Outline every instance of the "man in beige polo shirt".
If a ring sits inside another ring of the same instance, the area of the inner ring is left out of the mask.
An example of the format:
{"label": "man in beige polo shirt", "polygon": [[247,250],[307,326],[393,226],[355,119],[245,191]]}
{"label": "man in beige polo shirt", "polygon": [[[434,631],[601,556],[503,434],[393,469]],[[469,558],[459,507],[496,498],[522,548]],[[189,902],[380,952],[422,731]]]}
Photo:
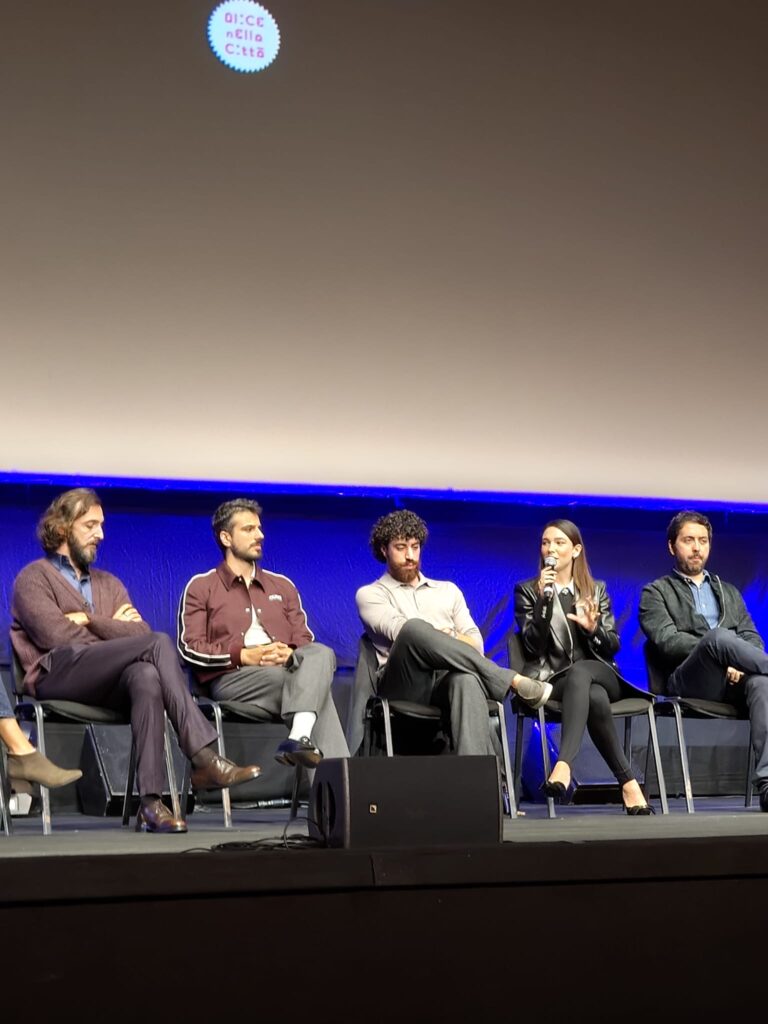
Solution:
{"label": "man in beige polo shirt", "polygon": [[376,685],[380,696],[449,708],[452,750],[460,755],[496,754],[489,729],[487,698],[503,701],[511,689],[534,708],[546,702],[552,686],[500,667],[484,656],[483,638],[458,587],[453,582],[428,579],[421,571],[421,553],[429,532],[422,518],[407,510],[397,510],[379,519],[371,530],[370,545],[374,558],[386,565],[386,572],[375,582],[360,588],[356,596],[358,612],[380,661]]}

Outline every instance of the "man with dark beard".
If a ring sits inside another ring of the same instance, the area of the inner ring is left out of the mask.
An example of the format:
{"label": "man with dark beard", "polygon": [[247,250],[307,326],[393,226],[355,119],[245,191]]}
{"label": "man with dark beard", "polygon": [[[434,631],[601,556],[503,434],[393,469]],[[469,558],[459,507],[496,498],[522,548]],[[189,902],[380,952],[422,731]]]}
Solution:
{"label": "man with dark beard", "polygon": [[137,783],[141,799],[137,824],[152,832],[186,832],[186,824],[163,804],[165,711],[179,736],[180,747],[193,764],[192,783],[196,789],[230,787],[259,776],[258,766],[239,767],[217,755],[216,734],[192,699],[172,642],[166,634],[152,632],[133,605],[125,586],[114,575],[91,567],[103,538],[104,515],[98,494],[88,488],[76,488],[56,497],[39,522],[38,535],[47,557],[28,564],[14,580],[11,639],[24,674],[24,690],[37,698],[72,700],[129,713],[137,750]]}
{"label": "man with dark beard", "polygon": [[712,527],[707,517],[700,513],[686,510],[679,513],[671,520],[667,533],[668,548],[675,560],[673,572],[646,585],[642,591],[639,617],[641,627],[651,645],[651,654],[668,677],[667,691],[670,695],[685,696],[740,705],[748,710],[756,763],[755,782],[759,792],[761,809],[768,812],[768,657],[739,589],[706,570],[711,547]]}
{"label": "man with dark beard", "polygon": [[421,553],[429,532],[425,523],[417,514],[401,509],[378,519],[371,532],[370,545],[374,559],[385,564],[387,571],[377,581],[358,590],[356,597],[358,612],[379,660],[377,692],[384,697],[449,707],[452,747],[457,754],[496,754],[489,728],[487,698],[503,701],[511,689],[534,708],[547,701],[553,687],[505,669],[484,657],[483,638],[470,613],[463,595],[453,582],[432,580],[421,574]]}
{"label": "man with dark beard", "polygon": [[209,685],[213,699],[253,703],[288,722],[290,734],[277,748],[276,758],[280,763],[314,768],[324,756],[347,757],[349,753],[331,692],[336,662],[332,649],[315,641],[296,587],[287,577],[261,568],[263,540],[260,505],[251,499],[234,499],[223,504],[213,513],[211,530],[224,558],[216,568],[193,577],[184,589],[179,608],[178,650],[203,686]]}

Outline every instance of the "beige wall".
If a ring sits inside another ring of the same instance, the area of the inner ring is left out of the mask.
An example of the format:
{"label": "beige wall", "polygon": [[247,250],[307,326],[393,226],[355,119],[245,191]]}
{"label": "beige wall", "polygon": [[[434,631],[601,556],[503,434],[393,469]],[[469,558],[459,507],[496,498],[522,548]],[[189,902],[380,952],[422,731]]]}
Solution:
{"label": "beige wall", "polygon": [[204,24],[215,3],[187,0],[114,2],[39,0],[9,7],[0,41],[0,87],[4,100],[0,290],[3,396],[0,406],[0,470],[613,494],[768,501],[765,444],[767,261],[765,4],[756,2],[435,0],[267,0],[282,30],[283,48],[272,68],[253,77],[231,73],[207,51]]}

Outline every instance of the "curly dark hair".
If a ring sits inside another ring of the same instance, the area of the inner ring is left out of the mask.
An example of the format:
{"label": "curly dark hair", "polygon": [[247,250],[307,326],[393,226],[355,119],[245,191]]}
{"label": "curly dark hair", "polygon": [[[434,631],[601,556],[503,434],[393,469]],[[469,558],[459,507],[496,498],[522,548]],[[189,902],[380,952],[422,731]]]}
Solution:
{"label": "curly dark hair", "polygon": [[251,512],[257,516],[261,515],[262,509],[256,500],[244,498],[239,498],[222,503],[215,511],[212,517],[212,529],[215,541],[221,550],[226,551],[220,540],[221,531],[230,532],[232,520],[237,513],[244,512]]}
{"label": "curly dark hair", "polygon": [[73,523],[93,506],[101,506],[102,502],[97,493],[89,488],[80,487],[66,491],[53,500],[40,519],[37,528],[37,536],[46,554],[53,554],[67,537]]}
{"label": "curly dark hair", "polygon": [[710,521],[704,514],[691,510],[683,510],[675,515],[670,522],[667,529],[667,539],[670,545],[674,544],[685,522],[692,522],[703,526],[707,529],[709,541],[711,542],[712,536],[712,526]]}
{"label": "curly dark hair", "polygon": [[425,522],[416,514],[407,510],[398,510],[389,513],[377,520],[372,529],[369,542],[373,557],[380,562],[385,563],[386,559],[385,551],[390,542],[400,539],[406,540],[414,538],[424,547],[428,537],[428,529]]}

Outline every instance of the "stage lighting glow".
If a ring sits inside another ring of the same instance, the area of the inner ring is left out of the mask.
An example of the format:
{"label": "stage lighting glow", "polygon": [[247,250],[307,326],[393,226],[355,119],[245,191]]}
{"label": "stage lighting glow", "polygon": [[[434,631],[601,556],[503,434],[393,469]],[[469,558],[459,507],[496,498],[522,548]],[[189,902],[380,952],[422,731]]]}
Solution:
{"label": "stage lighting glow", "polygon": [[276,59],[280,45],[280,33],[275,19],[266,8],[252,0],[225,0],[212,11],[208,21],[208,38],[211,49],[217,58],[232,70],[243,73],[251,73],[264,70]]}

